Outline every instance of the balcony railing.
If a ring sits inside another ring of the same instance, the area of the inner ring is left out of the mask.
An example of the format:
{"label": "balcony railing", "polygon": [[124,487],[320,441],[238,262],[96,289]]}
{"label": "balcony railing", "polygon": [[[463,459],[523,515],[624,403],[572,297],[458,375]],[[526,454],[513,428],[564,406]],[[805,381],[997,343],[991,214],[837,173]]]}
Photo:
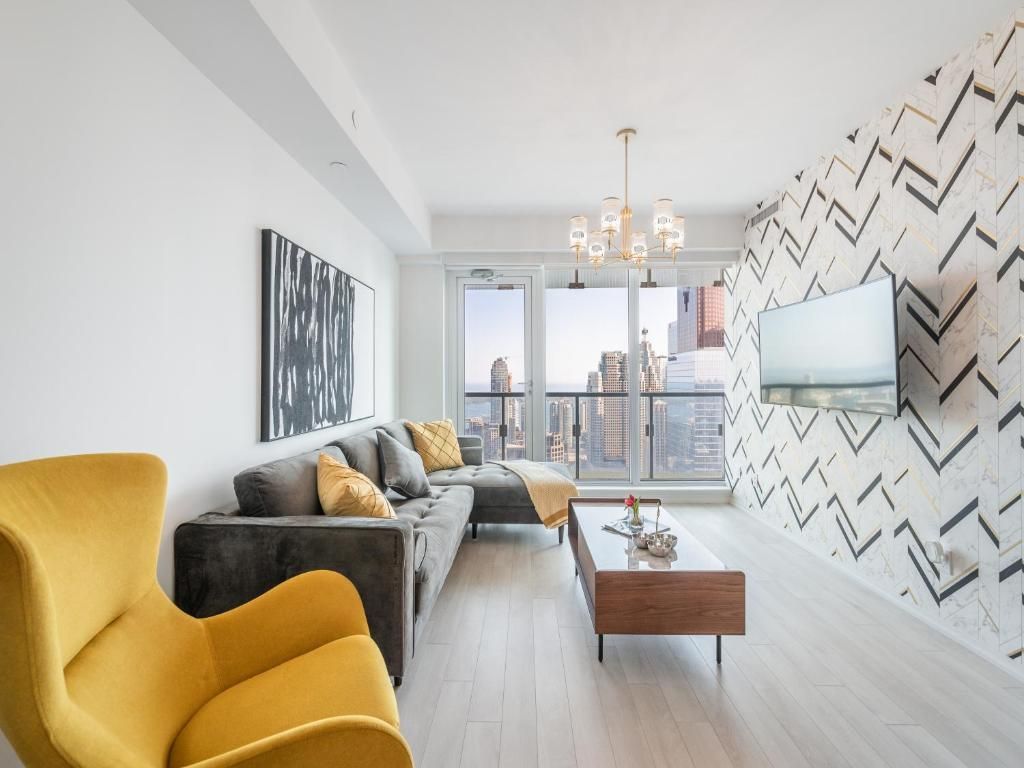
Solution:
{"label": "balcony railing", "polygon": [[[640,476],[642,481],[718,481],[724,478],[724,393],[720,391],[641,392],[641,425]],[[544,428],[544,456],[539,458],[566,465],[579,481],[629,481],[633,431],[631,423],[629,392],[546,392]],[[525,393],[470,392],[465,394],[466,433],[479,435],[483,438],[485,459],[525,458],[527,438],[524,427]]]}
{"label": "balcony railing", "polygon": [[462,429],[465,434],[478,435],[483,439],[484,460],[503,459],[523,459],[526,455],[525,414],[525,394],[521,392],[467,392],[465,396],[465,422]]}

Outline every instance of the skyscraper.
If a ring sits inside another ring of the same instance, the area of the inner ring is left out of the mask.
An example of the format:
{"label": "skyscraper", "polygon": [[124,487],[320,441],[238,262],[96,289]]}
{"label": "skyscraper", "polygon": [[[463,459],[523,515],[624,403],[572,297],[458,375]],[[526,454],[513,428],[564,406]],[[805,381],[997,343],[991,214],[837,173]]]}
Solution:
{"label": "skyscraper", "polygon": [[668,402],[664,399],[654,399],[652,404],[653,410],[651,417],[653,428],[653,442],[654,464],[656,472],[664,472],[668,465]]}
{"label": "skyscraper", "polygon": [[[662,399],[651,400],[644,397],[642,401],[641,416],[649,429],[645,431],[646,439],[654,442],[650,445],[645,444],[641,450],[641,466],[644,473],[649,472],[652,446],[656,472],[662,472],[666,466],[667,431],[667,402]],[[648,330],[644,327],[640,344],[640,392],[660,392],[665,391],[666,357],[658,355],[648,335]]]}
{"label": "skyscraper", "polygon": [[[580,450],[582,455],[587,457],[588,462],[595,464],[603,460],[602,448],[603,444],[604,398],[598,397],[591,397],[585,399],[581,405],[581,433]],[[603,384],[600,371],[592,371],[588,373],[586,391],[595,393],[603,391]]]}
{"label": "skyscraper", "polygon": [[[717,286],[681,287],[677,289],[677,352],[669,356],[666,366],[666,389],[670,391],[696,391],[719,392],[724,390],[727,362],[724,347],[724,287]],[[670,404],[673,413],[668,422],[669,433],[666,454],[668,462],[682,462],[678,470],[689,475],[713,477],[720,475],[723,466],[721,426],[724,415],[722,397],[691,398]]]}
{"label": "skyscraper", "polygon": [[525,420],[523,410],[523,399],[519,397],[506,398],[505,411],[505,422],[507,429],[507,436],[516,440],[521,441],[525,425]]}
{"label": "skyscraper", "polygon": [[[487,458],[501,458],[501,428],[504,424],[502,398],[491,398],[490,428],[485,439],[485,450]],[[490,371],[490,392],[511,392],[511,377],[508,366],[507,359],[502,357],[493,361]],[[508,406],[505,410],[507,416]]]}
{"label": "skyscraper", "polygon": [[[555,461],[551,456],[553,451],[557,453],[558,446],[562,446],[562,454],[564,458],[558,461],[573,461],[575,457],[574,449],[575,443],[573,426],[575,422],[574,402],[571,398],[552,399],[548,403],[547,432],[546,430],[548,461]],[[559,436],[560,442],[552,442],[551,437],[555,435]]]}
{"label": "skyscraper", "polygon": [[[628,398],[624,397],[605,398],[602,441],[602,458],[606,461],[629,461],[629,419]],[[619,351],[606,351],[601,354],[599,369],[604,392],[628,392],[628,362],[626,353]]]}
{"label": "skyscraper", "polygon": [[642,332],[642,338],[640,344],[640,392],[647,392],[663,391],[664,385],[664,357],[658,357],[652,343],[648,337],[648,329],[644,328]]}
{"label": "skyscraper", "polygon": [[490,372],[490,392],[511,392],[511,376],[506,358],[502,357],[493,361]]}
{"label": "skyscraper", "polygon": [[562,401],[557,400],[548,401],[548,412],[547,433],[561,433],[561,411],[559,406]]}
{"label": "skyscraper", "polygon": [[565,445],[561,433],[553,432],[545,435],[545,455],[546,461],[557,463],[566,463],[567,459]]}
{"label": "skyscraper", "polygon": [[684,353],[706,348],[724,347],[724,287],[715,285],[714,286],[684,287],[677,287],[677,313],[676,330],[677,336],[676,353]]}
{"label": "skyscraper", "polygon": [[575,459],[573,448],[575,443],[574,436],[574,427],[575,417],[573,401],[566,399],[558,402],[559,412],[559,419],[560,433],[562,437],[562,442],[565,447],[566,460],[571,458]]}

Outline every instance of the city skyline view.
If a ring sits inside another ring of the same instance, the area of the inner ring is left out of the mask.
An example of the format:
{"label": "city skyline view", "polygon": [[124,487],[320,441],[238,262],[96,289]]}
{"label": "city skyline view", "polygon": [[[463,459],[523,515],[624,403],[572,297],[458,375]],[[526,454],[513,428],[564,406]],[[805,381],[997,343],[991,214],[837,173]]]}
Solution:
{"label": "city skyline view", "polygon": [[[571,466],[579,477],[613,479],[628,476],[634,433],[628,391],[640,396],[644,446],[639,452],[644,477],[672,479],[714,478],[722,474],[723,393],[727,363],[724,346],[724,290],[721,286],[649,288],[641,292],[638,379],[631,384],[626,325],[627,293],[625,288],[549,289],[545,293],[548,379],[546,386],[538,382],[534,392],[544,398],[544,460]],[[467,396],[464,407],[466,432],[482,437],[486,458],[522,459],[528,455],[527,411],[522,382],[523,334],[525,292],[521,289],[491,290],[474,291],[466,300],[467,376],[465,391],[482,393],[477,397]],[[469,338],[485,345],[486,355],[469,356]],[[494,341],[499,338],[514,354],[491,357],[502,348]],[[509,393],[513,396],[489,397],[483,393]],[[493,328],[495,339],[485,338]]]}
{"label": "city skyline view", "polygon": [[[603,351],[627,351],[627,293],[625,288],[588,288],[583,290],[547,289],[545,296],[546,324],[549,330],[546,347],[546,391],[586,390],[587,374],[596,369]],[[523,333],[525,317],[524,292],[520,290],[491,290],[467,291],[465,297],[466,329],[464,382],[466,391],[489,391],[490,366],[497,357],[506,358],[515,391],[521,391],[525,377],[525,356]],[[677,309],[676,287],[643,289],[641,293],[640,324],[648,329],[648,336],[660,356],[668,353],[668,324],[676,319]]]}

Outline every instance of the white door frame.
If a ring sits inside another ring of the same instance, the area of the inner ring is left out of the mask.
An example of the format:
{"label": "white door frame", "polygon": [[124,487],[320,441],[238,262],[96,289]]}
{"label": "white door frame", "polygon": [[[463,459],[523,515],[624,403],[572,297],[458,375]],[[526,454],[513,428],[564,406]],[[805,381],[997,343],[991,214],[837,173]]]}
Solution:
{"label": "white door frame", "polygon": [[449,311],[447,327],[446,364],[450,385],[446,397],[446,415],[455,422],[457,431],[461,432],[465,421],[465,339],[462,331],[465,319],[464,289],[471,285],[493,286],[497,284],[511,284],[524,289],[524,427],[527,439],[525,447],[526,457],[530,459],[544,459],[544,394],[542,384],[544,380],[543,361],[543,290],[533,290],[537,286],[543,286],[542,270],[494,270],[502,276],[494,281],[473,277],[468,269],[449,270],[446,278],[447,304]]}

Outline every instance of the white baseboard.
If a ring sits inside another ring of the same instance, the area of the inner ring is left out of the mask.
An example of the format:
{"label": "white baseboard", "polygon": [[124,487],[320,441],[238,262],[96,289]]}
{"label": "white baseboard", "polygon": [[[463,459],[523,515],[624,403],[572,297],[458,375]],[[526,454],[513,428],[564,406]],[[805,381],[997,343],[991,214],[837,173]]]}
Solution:
{"label": "white baseboard", "polygon": [[838,572],[850,578],[902,610],[911,617],[915,618],[977,656],[993,664],[999,669],[1018,680],[1024,683],[1024,666],[1014,664],[1005,656],[976,644],[935,619],[912,609],[908,604],[887,592],[879,586],[853,571],[841,567],[834,561],[816,549],[808,542],[801,538],[787,536],[767,522],[738,506],[730,499],[730,506],[787,540],[793,542]]}

